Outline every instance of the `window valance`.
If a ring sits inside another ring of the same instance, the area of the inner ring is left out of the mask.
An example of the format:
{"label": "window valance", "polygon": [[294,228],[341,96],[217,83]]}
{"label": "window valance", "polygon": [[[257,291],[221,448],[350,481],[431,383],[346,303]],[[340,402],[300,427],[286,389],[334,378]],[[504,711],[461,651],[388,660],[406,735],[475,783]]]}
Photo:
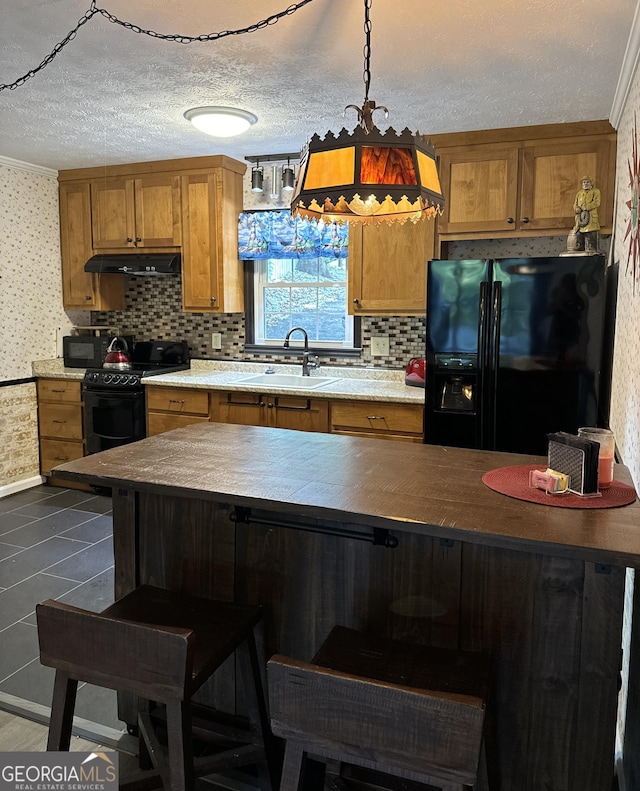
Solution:
{"label": "window valance", "polygon": [[348,224],[329,223],[292,216],[288,210],[244,212],[240,214],[238,227],[239,247],[239,259],[269,259],[314,258],[318,257],[333,258],[346,258],[348,254]]}

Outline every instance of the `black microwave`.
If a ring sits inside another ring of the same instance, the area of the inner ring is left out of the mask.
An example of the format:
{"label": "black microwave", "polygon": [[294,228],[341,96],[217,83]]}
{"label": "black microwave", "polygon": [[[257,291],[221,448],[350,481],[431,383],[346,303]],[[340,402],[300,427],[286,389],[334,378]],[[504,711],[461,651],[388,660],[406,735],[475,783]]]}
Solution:
{"label": "black microwave", "polygon": [[[82,336],[63,336],[63,358],[65,367],[84,368],[98,368],[102,367],[108,347],[114,336],[80,335]],[[133,338],[129,336],[123,336],[130,352],[133,347]]]}

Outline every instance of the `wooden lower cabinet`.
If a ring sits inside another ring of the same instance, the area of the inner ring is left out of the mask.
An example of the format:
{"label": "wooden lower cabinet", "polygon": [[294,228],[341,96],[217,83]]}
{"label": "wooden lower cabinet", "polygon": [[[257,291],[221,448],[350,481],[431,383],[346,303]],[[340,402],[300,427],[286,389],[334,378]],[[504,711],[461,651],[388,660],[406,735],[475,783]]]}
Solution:
{"label": "wooden lower cabinet", "polygon": [[198,422],[205,421],[262,426],[323,433],[336,433],[422,443],[423,433],[423,407],[419,404],[401,404],[388,402],[335,400],[303,396],[237,391],[225,391],[147,386],[147,434],[150,436]]}
{"label": "wooden lower cabinet", "polygon": [[40,470],[42,475],[49,475],[51,469],[63,463],[80,458],[84,455],[83,409],[81,397],[81,383],[75,380],[71,381],[56,379],[40,379],[37,383],[40,460]]}
{"label": "wooden lower cabinet", "polygon": [[324,433],[328,432],[328,418],[329,404],[328,400],[311,398],[304,396],[293,396],[243,392],[215,392],[211,394],[211,419],[220,422],[247,425],[259,425],[289,429]]}
{"label": "wooden lower cabinet", "polygon": [[205,390],[196,390],[184,388],[173,388],[148,386],[146,391],[147,403],[147,435],[151,436],[198,422],[207,422],[209,418],[209,392]]}
{"label": "wooden lower cabinet", "polygon": [[421,443],[423,439],[423,409],[421,405],[378,402],[364,402],[332,401],[330,411],[330,432],[350,435]]}

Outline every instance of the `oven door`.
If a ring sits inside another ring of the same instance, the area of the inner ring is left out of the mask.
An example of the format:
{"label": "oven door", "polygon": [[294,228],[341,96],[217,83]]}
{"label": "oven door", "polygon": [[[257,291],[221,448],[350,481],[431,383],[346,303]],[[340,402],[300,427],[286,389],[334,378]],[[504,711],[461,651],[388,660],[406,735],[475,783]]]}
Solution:
{"label": "oven door", "polygon": [[83,398],[86,445],[87,454],[91,454],[139,440],[145,437],[145,390],[120,392],[116,391],[85,389]]}

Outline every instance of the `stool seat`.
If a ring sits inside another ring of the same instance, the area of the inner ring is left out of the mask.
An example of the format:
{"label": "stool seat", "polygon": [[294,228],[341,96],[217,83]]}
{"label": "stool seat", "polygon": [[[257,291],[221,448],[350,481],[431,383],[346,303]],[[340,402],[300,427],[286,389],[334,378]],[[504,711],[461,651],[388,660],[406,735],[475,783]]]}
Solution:
{"label": "stool seat", "polygon": [[343,762],[450,790],[476,784],[483,743],[483,732],[489,683],[490,657],[484,654],[422,646],[379,637],[338,626],[334,628],[309,664],[276,654],[267,663],[272,732],[287,740],[282,777],[281,791],[298,791],[305,755]]}
{"label": "stool seat", "polygon": [[[173,791],[193,789],[195,776],[242,765],[257,764],[264,788],[270,788],[275,769],[268,762],[266,745],[270,732],[253,630],[262,618],[261,608],[205,599],[145,585],[139,587],[100,613],[91,612],[50,600],[37,605],[36,610],[41,663],[56,669],[47,750],[69,750],[77,685],[81,681],[135,695],[166,707],[167,762],[153,730],[147,706],[141,704],[139,717],[141,765],[152,762],[162,786]],[[191,697],[236,650],[249,715],[244,720],[227,718],[232,728],[215,725],[216,733],[233,739],[234,747],[203,759],[195,768],[191,740]],[[121,788],[150,787],[148,773]],[[238,748],[238,739],[247,743]]]}

